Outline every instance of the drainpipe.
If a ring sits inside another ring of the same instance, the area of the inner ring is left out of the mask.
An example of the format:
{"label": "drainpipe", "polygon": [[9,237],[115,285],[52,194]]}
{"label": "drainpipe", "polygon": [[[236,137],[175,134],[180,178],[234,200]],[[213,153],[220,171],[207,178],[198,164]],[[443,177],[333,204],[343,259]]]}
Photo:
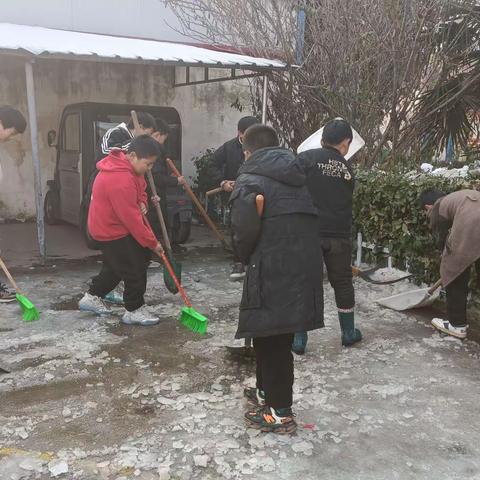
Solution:
{"label": "drainpipe", "polygon": [[268,92],[268,78],[266,74],[265,74],[263,78],[263,90],[262,111],[262,124],[266,124],[267,116],[267,112]]}
{"label": "drainpipe", "polygon": [[296,43],[296,65],[300,66],[303,61],[303,56],[305,40],[305,33],[306,13],[304,7],[299,7],[297,14],[297,20]]}
{"label": "drainpipe", "polygon": [[38,134],[34,80],[32,62],[29,61],[25,63],[26,82],[28,109],[32,154],[32,159],[34,174],[34,185],[36,212],[36,218],[38,242],[41,259],[41,263],[45,265],[46,257],[45,226],[44,221],[43,200],[40,162],[38,144]]}

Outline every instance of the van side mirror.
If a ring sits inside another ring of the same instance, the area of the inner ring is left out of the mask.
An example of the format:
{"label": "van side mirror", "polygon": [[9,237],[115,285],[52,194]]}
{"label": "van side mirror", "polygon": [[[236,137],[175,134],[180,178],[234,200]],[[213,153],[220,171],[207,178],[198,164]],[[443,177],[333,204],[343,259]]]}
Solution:
{"label": "van side mirror", "polygon": [[55,142],[56,140],[56,136],[57,134],[55,130],[50,130],[47,135],[47,142],[49,147],[55,147],[57,146]]}

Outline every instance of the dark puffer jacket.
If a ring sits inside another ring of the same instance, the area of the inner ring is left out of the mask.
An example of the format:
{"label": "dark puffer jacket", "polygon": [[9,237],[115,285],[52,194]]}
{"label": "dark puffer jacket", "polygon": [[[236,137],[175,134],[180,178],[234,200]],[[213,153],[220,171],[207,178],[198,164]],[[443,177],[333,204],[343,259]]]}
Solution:
{"label": "dark puffer jacket", "polygon": [[[270,336],[301,331],[307,331],[323,327],[323,311],[322,260],[318,240],[317,213],[305,184],[306,178],[290,151],[278,147],[259,150],[241,167],[230,201],[232,206],[232,226],[234,243],[241,260],[248,265],[241,302],[237,338]],[[266,200],[262,218],[257,215],[255,200],[257,194],[262,194]]]}

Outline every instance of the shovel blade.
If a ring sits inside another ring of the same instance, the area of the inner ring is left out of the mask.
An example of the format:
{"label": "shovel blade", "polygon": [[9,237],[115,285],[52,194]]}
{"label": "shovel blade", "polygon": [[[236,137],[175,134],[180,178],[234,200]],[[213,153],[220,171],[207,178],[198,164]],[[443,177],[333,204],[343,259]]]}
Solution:
{"label": "shovel blade", "polygon": [[383,298],[376,301],[377,304],[396,311],[403,311],[411,309],[425,307],[431,305],[438,298],[438,294],[428,294],[428,288],[423,288],[401,293],[393,296]]}
{"label": "shovel blade", "polygon": [[[178,289],[176,285],[174,280],[167,269],[164,265],[163,272],[164,283],[166,287],[172,294],[178,294]],[[181,285],[182,265],[178,262],[176,262],[171,254],[167,254],[167,257],[178,280]]]}

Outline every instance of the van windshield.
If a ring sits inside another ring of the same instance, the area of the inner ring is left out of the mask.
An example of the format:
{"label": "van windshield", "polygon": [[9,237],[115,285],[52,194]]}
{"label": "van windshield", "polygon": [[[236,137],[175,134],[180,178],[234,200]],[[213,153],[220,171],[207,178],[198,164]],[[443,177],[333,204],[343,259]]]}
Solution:
{"label": "van windshield", "polygon": [[100,141],[103,137],[106,132],[111,128],[116,127],[122,121],[118,122],[110,122],[96,121],[94,123],[95,141],[95,145],[99,145]]}

